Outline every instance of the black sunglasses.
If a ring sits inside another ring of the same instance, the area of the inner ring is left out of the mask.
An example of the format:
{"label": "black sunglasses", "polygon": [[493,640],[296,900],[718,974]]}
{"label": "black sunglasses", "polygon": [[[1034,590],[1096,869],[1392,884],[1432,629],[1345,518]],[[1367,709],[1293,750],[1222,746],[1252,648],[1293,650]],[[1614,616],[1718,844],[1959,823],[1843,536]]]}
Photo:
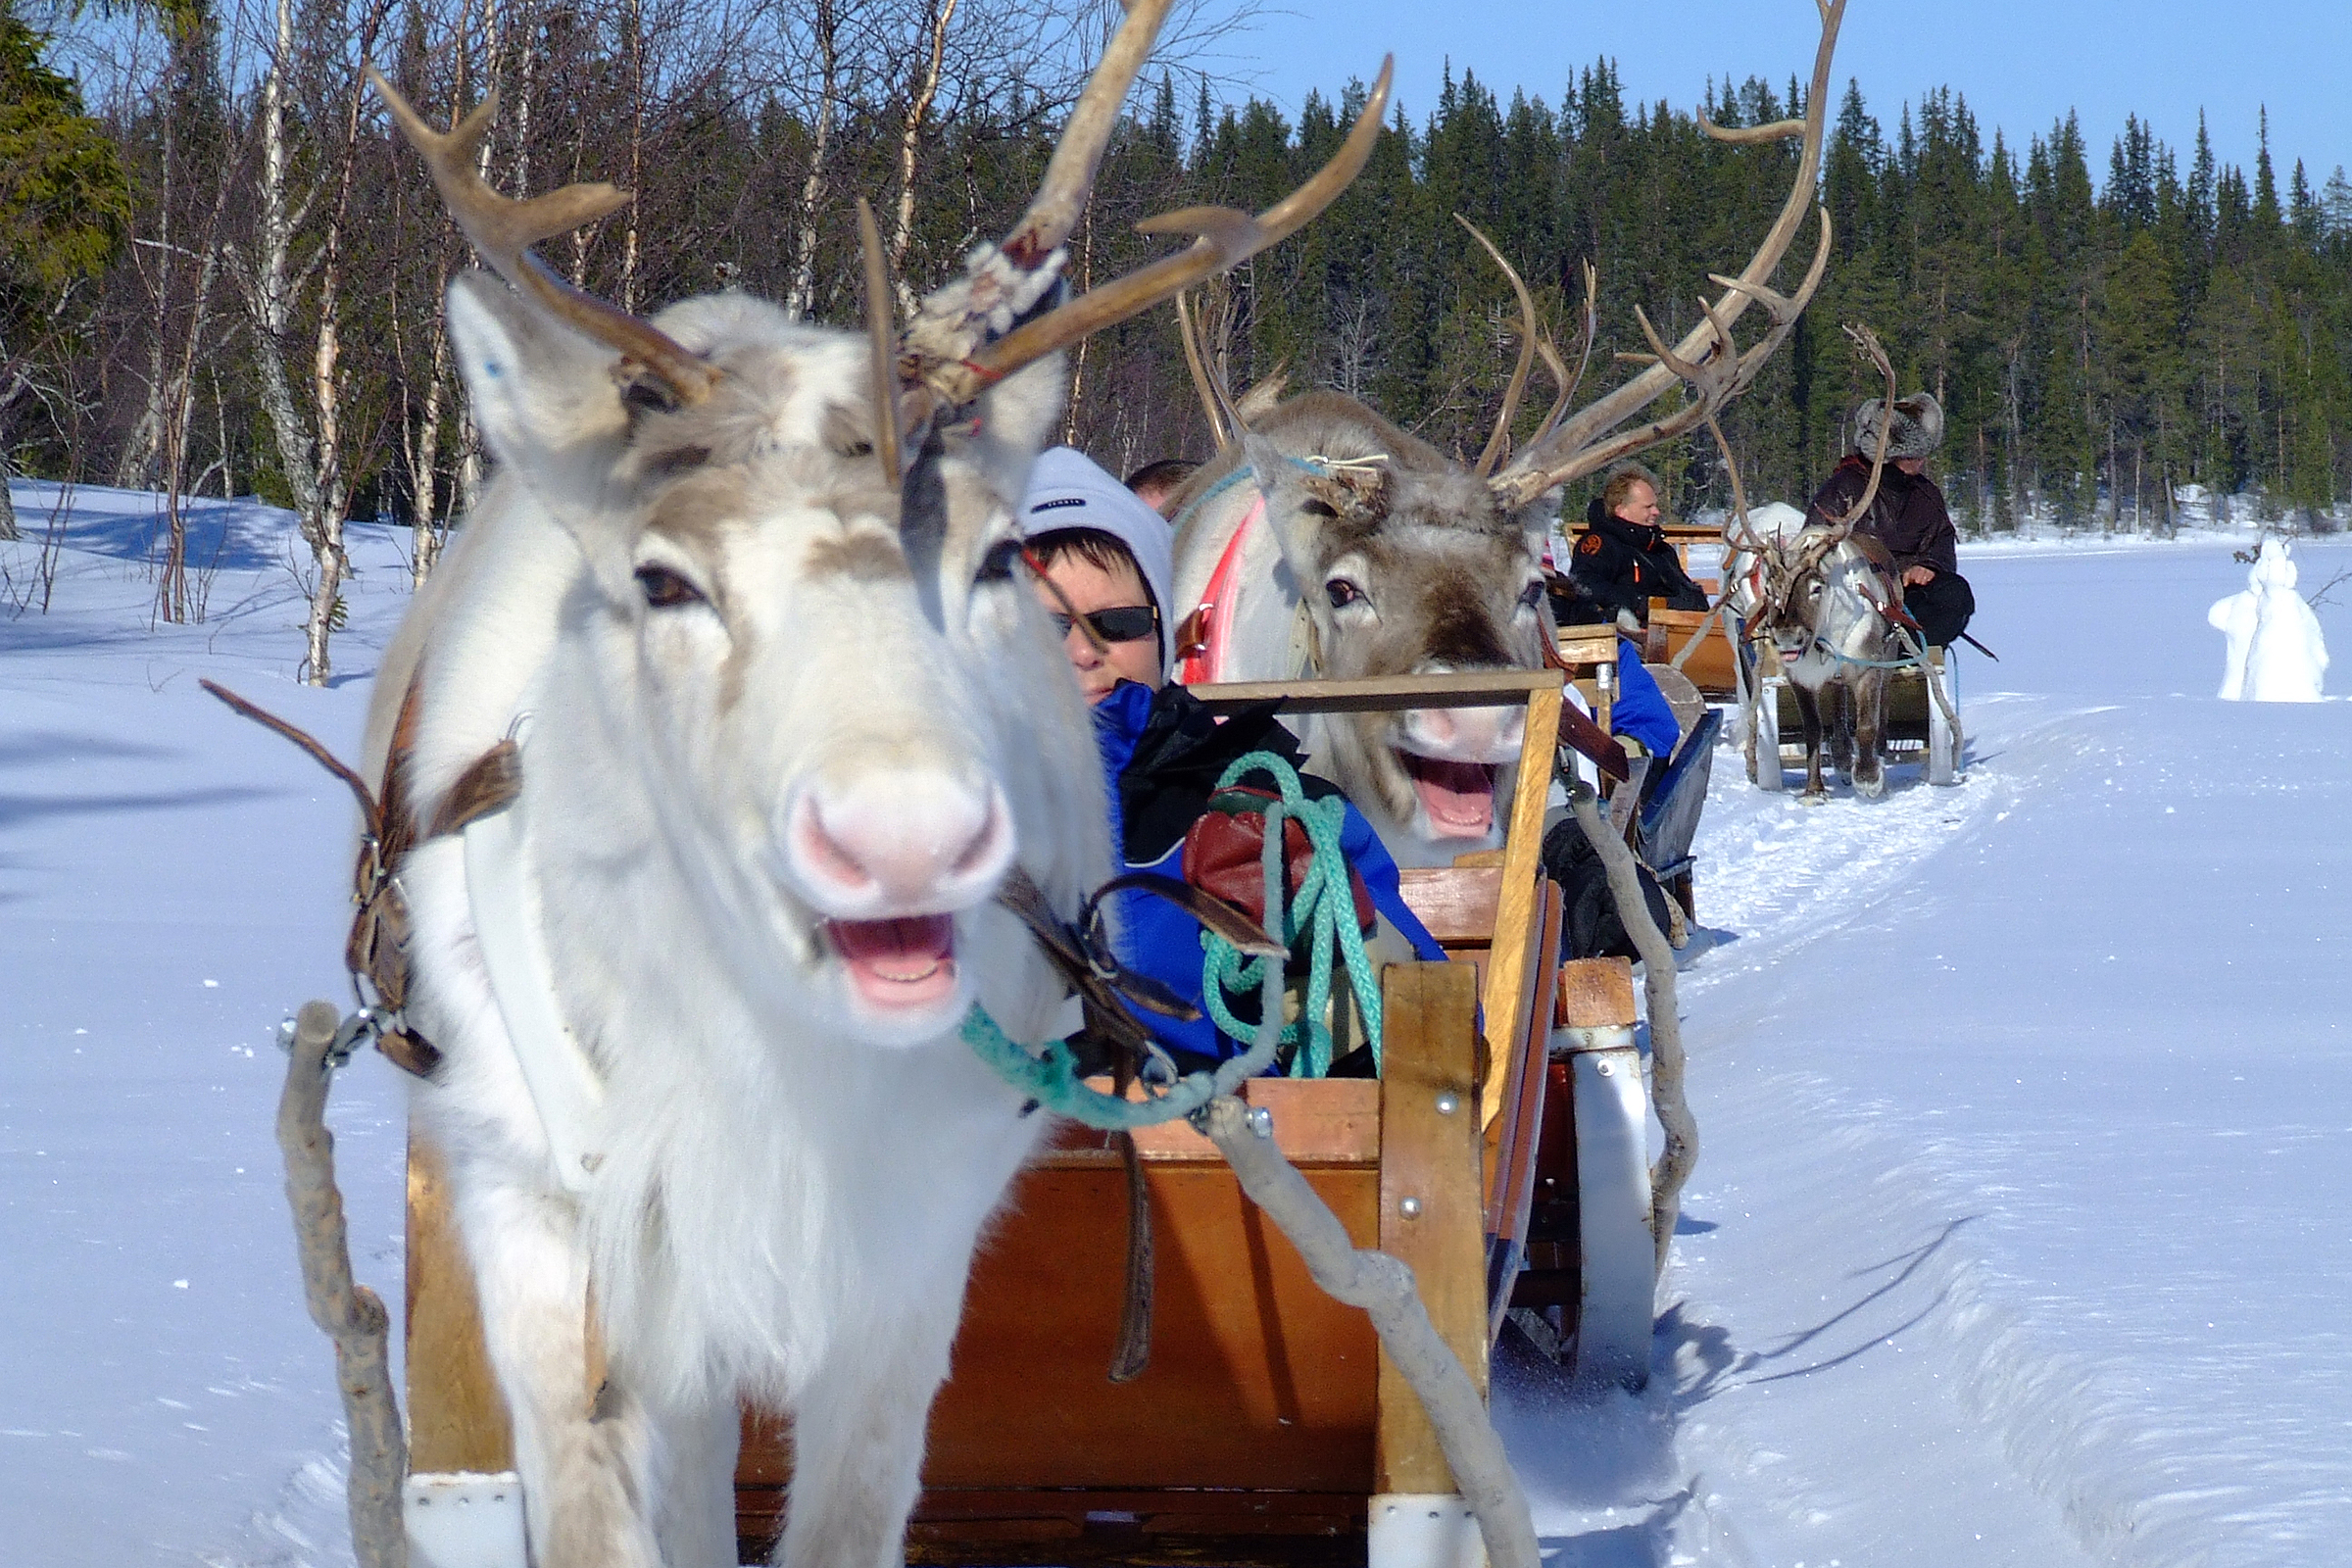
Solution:
{"label": "black sunglasses", "polygon": [[[1127,643],[1154,636],[1159,620],[1156,608],[1149,605],[1111,608],[1084,614],[1083,618],[1101,640],[1106,643]],[[1054,623],[1059,636],[1066,637],[1074,622],[1069,614],[1050,611],[1049,617]]]}

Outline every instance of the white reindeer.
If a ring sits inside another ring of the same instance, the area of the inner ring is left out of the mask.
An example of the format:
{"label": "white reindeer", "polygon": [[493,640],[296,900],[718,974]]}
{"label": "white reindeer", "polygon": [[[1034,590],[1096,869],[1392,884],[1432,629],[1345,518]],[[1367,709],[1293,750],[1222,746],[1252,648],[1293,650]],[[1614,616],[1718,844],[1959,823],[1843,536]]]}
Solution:
{"label": "white reindeer", "polygon": [[[458,833],[434,828],[398,865],[410,919],[408,1019],[442,1058],[414,1094],[415,1120],[444,1155],[495,1372],[512,1415],[533,1557],[544,1568],[706,1568],[737,1562],[732,1485],[741,1400],[789,1413],[796,1460],[779,1561],[815,1568],[887,1568],[901,1561],[930,1402],[945,1374],[975,1240],[1044,1127],[957,1038],[975,1002],[1021,1041],[1048,1035],[1065,991],[996,893],[1017,871],[1066,919],[1110,865],[1097,753],[1067,663],[1018,580],[1014,502],[1061,406],[1059,347],[1282,238],[1344,188],[1376,138],[1387,74],[1341,158],[1272,215],[1184,214],[1202,240],[1137,276],[1049,311],[1063,243],[1167,0],[1139,0],[1086,92],[1023,224],[929,301],[901,342],[810,326],[736,293],[689,300],[646,323],[563,285],[526,249],[613,207],[608,186],[504,203],[472,172],[491,105],[440,137],[377,81],[470,238],[507,282],[474,272],[450,288],[449,321],[497,476],[404,626],[381,670],[367,762],[426,825],[474,814],[485,755],[519,737],[519,797]],[[889,296],[869,249],[869,303]]]}
{"label": "white reindeer", "polygon": [[[1678,347],[1669,348],[1642,318],[1656,363],[1606,397],[1569,414],[1578,380],[1540,330],[1531,294],[1490,240],[1469,230],[1507,274],[1522,307],[1521,352],[1493,435],[1474,464],[1460,464],[1349,398],[1324,391],[1300,396],[1243,427],[1194,347],[1189,355],[1225,449],[1180,494],[1175,593],[1185,612],[1186,680],[1240,681],[1423,673],[1482,667],[1540,667],[1554,630],[1544,589],[1542,553],[1563,484],[1706,423],[1746,386],[1790,329],[1821,279],[1831,246],[1827,212],[1811,268],[1792,297],[1767,287],[1813,204],[1834,48],[1845,0],[1819,0],[1823,26],[1804,119],[1711,134],[1739,143],[1799,140],[1793,184],[1776,221],[1739,277],[1716,277],[1726,292]],[[1402,865],[1440,865],[1501,841],[1494,800],[1508,797],[1522,742],[1516,710],[1433,710],[1309,717],[1301,734],[1316,767],[1344,787]],[[1538,351],[1560,387],[1558,399],[1527,446],[1511,459],[1511,428]],[[1772,318],[1767,332],[1742,352],[1730,328],[1750,302]],[[1690,394],[1680,411],[1624,428],[1679,381]],[[1585,354],[1592,347],[1592,279],[1588,267]]]}

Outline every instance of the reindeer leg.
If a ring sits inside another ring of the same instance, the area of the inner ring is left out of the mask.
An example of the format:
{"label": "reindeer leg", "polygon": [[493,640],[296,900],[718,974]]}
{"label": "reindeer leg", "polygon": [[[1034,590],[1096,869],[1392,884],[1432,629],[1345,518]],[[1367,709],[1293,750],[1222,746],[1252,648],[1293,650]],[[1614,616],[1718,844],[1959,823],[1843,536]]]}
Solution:
{"label": "reindeer leg", "polygon": [[665,1480],[658,1515],[658,1534],[664,1568],[735,1568],[741,1560],[737,1545],[735,1481],[741,1431],[741,1413],[733,1398],[724,1398],[706,1408],[661,1412],[655,1419]]}
{"label": "reindeer leg", "polygon": [[587,1262],[569,1202],[550,1195],[501,1183],[470,1185],[455,1170],[461,1227],[479,1292],[488,1352],[512,1418],[517,1469],[523,1478],[527,1527],[535,1562],[557,1568],[662,1568],[662,1559],[646,1510],[655,1494],[649,1424],[635,1401],[589,1388],[586,1332]]}
{"label": "reindeer leg", "polygon": [[1791,681],[1790,690],[1795,694],[1807,756],[1807,781],[1803,799],[1810,804],[1820,804],[1828,799],[1823,777],[1823,753],[1824,727],[1820,693],[1809,687]]}
{"label": "reindeer leg", "polygon": [[1856,756],[1852,776],[1857,794],[1874,800],[1885,794],[1886,784],[1882,752],[1886,723],[1886,694],[1889,676],[1886,670],[1872,669],[1864,672],[1852,695],[1857,730]]}
{"label": "reindeer leg", "polygon": [[845,1325],[822,1366],[793,1401],[794,1472],[790,1483],[787,1527],[772,1561],[781,1568],[901,1568],[906,1523],[917,1496],[927,1415],[938,1388],[948,1374],[950,1345],[959,1317],[957,1297],[913,1290],[906,1308],[886,1321]]}
{"label": "reindeer leg", "polygon": [[1855,756],[1852,691],[1849,682],[1838,680],[1824,687],[1823,694],[1829,712],[1824,715],[1829,735],[1832,764],[1850,781],[1854,780]]}

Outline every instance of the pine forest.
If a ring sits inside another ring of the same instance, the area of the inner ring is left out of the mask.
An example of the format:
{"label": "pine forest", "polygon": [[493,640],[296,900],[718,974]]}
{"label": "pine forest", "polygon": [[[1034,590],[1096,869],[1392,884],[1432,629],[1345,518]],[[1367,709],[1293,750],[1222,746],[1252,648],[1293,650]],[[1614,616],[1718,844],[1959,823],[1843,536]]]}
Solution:
{"label": "pine forest", "polygon": [[[855,197],[874,203],[905,301],[1021,210],[1103,26],[1035,0],[794,0],[743,12],[712,1],[290,0],[231,15],[201,0],[52,12],[0,11],[0,460],[22,474],[200,495],[257,494],[293,508],[323,564],[348,518],[385,516],[415,528],[417,576],[480,472],[437,304],[466,248],[358,73],[371,59],[439,123],[495,85],[502,97],[485,172],[509,193],[604,178],[636,193],[628,207],[547,256],[580,284],[640,312],[710,287],[743,287],[829,322],[859,319]],[[2263,143],[2252,170],[2216,163],[2201,119],[2193,147],[2165,145],[2135,117],[2110,134],[2065,115],[2019,145],[1981,128],[1959,84],[1896,105],[1849,81],[1834,109],[1823,189],[1833,239],[1827,277],[1803,323],[1726,421],[1751,495],[1801,501],[1842,451],[1852,405],[1878,389],[1838,329],[1862,321],[1881,334],[1904,386],[1934,390],[1949,415],[1937,470],[1967,527],[2169,530],[2184,501],[2316,530],[2352,489],[2352,183]],[[1561,344],[1577,340],[1587,261],[1597,270],[1597,331],[1584,399],[1628,374],[1639,304],[1669,338],[1692,325],[1709,272],[1738,270],[1789,189],[1792,149],[1720,145],[1696,122],[1750,125],[1801,111],[1796,82],[1691,83],[1690,103],[1629,103],[1607,60],[1544,95],[1449,75],[1436,104],[1396,108],[1367,171],[1321,220],[1237,273],[1210,317],[1235,390],[1270,373],[1353,394],[1442,447],[1479,449],[1518,354],[1520,319],[1506,281],[1454,220],[1474,221],[1525,274]],[[1194,203],[1262,208],[1328,157],[1366,91],[1352,80],[1308,100],[1296,121],[1196,70],[1214,25],[1172,38],[1112,148],[1070,264],[1081,286],[1165,252],[1135,221]],[[1166,310],[1100,336],[1073,356],[1068,438],[1119,471],[1164,456],[1205,457],[1208,432]],[[1682,514],[1722,507],[1730,493],[1712,440],[1651,453]],[[172,576],[202,568],[163,546],[159,615],[201,612]],[[1809,224],[1781,270],[1791,287],[1819,237]],[[1541,388],[1520,415],[1523,435],[1550,399]]]}

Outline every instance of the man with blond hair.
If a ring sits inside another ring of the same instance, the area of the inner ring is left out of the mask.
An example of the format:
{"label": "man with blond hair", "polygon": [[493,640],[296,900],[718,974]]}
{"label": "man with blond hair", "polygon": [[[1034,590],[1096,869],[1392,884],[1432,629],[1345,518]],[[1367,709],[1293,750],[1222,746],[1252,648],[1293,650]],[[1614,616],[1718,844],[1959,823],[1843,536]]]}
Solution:
{"label": "man with blond hair", "polygon": [[1651,600],[1662,599],[1676,611],[1704,611],[1708,598],[1686,573],[1677,551],[1657,523],[1661,514],[1658,478],[1640,464],[1625,463],[1608,471],[1601,492],[1589,504],[1586,529],[1572,550],[1571,574],[1612,614],[1630,613],[1637,623],[1646,623]]}

